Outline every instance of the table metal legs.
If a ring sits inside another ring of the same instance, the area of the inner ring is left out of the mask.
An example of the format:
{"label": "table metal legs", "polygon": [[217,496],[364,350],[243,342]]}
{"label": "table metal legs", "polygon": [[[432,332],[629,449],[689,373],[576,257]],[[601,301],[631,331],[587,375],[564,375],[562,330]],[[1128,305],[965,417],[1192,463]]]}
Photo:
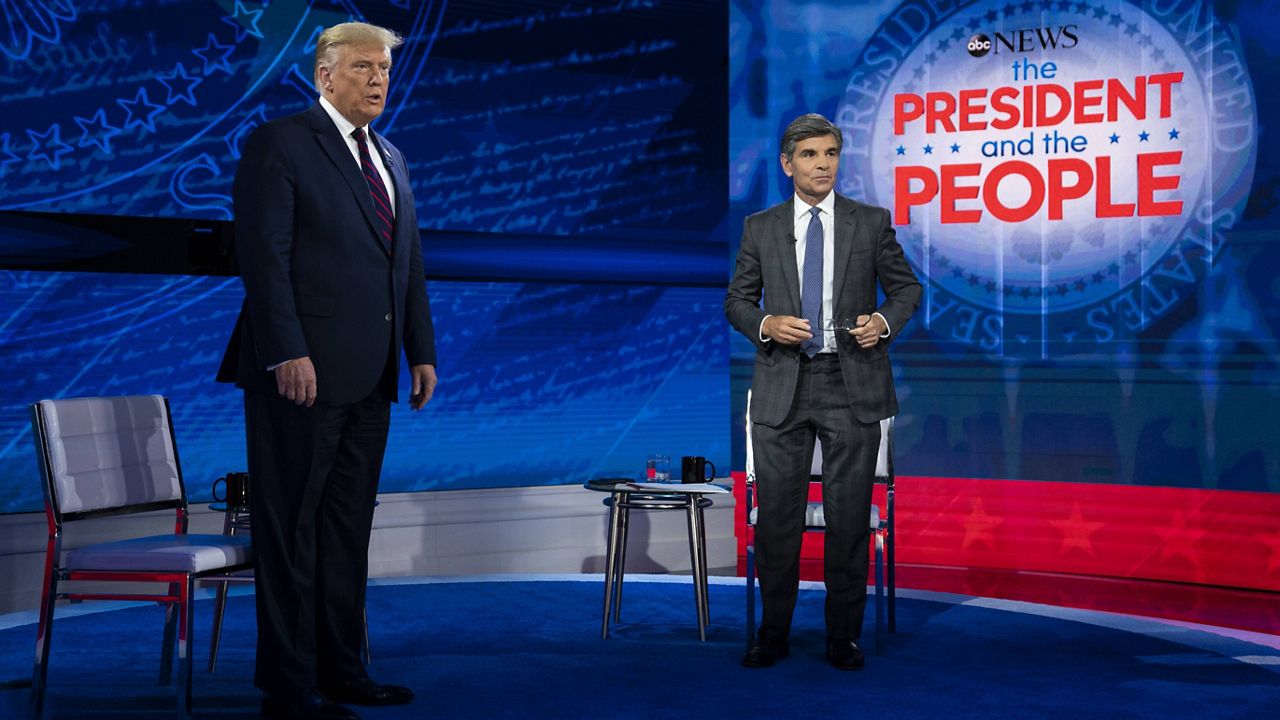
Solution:
{"label": "table metal legs", "polygon": [[700,640],[706,641],[706,627],[709,623],[709,607],[707,599],[705,556],[705,545],[702,526],[702,512],[698,505],[696,496],[690,495],[687,510],[689,533],[689,541],[693,586],[697,611]]}
{"label": "table metal legs", "polygon": [[[601,639],[608,639],[610,621],[619,622],[629,529],[629,514],[632,506],[627,492],[614,492],[609,503],[610,507],[605,568],[605,582]],[[700,504],[701,496],[689,494],[685,505],[688,527],[690,557],[700,639],[706,641],[706,629],[709,624],[709,594],[704,511]],[[639,509],[679,509],[679,505],[656,508],[646,508],[636,504]]]}
{"label": "table metal legs", "polygon": [[615,586],[615,579],[619,574],[617,565],[618,557],[618,545],[621,538],[621,510],[619,506],[623,497],[622,493],[614,493],[611,497],[606,554],[604,602],[602,628],[602,639],[608,639],[609,623],[613,608],[613,601]]}

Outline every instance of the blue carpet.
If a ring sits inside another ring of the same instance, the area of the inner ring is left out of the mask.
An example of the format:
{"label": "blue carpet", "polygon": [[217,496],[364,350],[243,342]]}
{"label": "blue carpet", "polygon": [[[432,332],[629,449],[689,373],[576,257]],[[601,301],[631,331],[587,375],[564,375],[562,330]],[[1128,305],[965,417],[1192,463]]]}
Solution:
{"label": "blue carpet", "polygon": [[[860,674],[836,671],[823,663],[822,591],[808,588],[801,592],[790,658],[769,670],[748,670],[737,665],[743,648],[742,585],[711,585],[712,626],[706,643],[698,642],[689,582],[628,582],[622,621],[609,641],[600,640],[600,581],[519,581],[428,582],[421,584],[377,584],[369,589],[368,604],[376,680],[413,686],[419,699],[408,707],[360,709],[365,718],[720,718],[724,717],[1025,718],[1276,718],[1280,704],[1280,643],[1261,645],[1201,630],[1117,616],[918,593],[899,598],[899,630]],[[163,610],[155,606],[133,606],[108,612],[60,617],[55,629],[46,717],[107,719],[163,717],[173,712],[173,690],[155,685]],[[252,687],[253,597],[234,594],[229,604],[218,670],[213,676],[203,673],[212,602],[198,603],[195,701],[198,718],[256,718],[257,694]],[[28,691],[12,684],[29,679],[35,628],[10,619],[0,635],[1,718],[24,716]]]}

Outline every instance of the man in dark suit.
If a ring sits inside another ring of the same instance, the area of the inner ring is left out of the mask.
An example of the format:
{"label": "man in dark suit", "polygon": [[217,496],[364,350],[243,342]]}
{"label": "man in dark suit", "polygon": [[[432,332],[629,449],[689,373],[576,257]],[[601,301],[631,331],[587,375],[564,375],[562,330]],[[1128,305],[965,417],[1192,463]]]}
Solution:
{"label": "man in dark suit", "polygon": [[259,631],[255,684],[264,691],[263,715],[275,718],[357,718],[353,711],[336,703],[382,705],[407,703],[414,697],[408,688],[377,684],[368,677],[361,655],[368,550],[377,488],[388,432],[391,402],[397,401],[400,350],[407,356],[412,385],[411,408],[419,411],[436,387],[434,342],[414,203],[403,155],[368,126],[385,109],[392,50],[402,42],[393,31],[361,23],[347,23],[324,30],[317,41],[315,79],[321,98],[305,112],[261,125],[247,140],[234,183],[236,250],[247,297],[218,377],[244,388]]}
{"label": "man in dark suit", "polygon": [[[887,210],[851,200],[833,192],[842,146],[842,132],[821,115],[807,114],[790,123],[782,136],[780,161],[796,192],[786,201],[746,219],[735,271],[724,302],[727,319],[757,347],[750,406],[758,512],[755,541],[763,610],[759,635],[742,660],[747,667],[768,667],[788,655],[790,626],[798,591],[799,563],[811,462],[816,437],[821,439],[823,451],[827,660],[838,669],[861,669],[865,660],[857,644],[865,608],[871,493],[882,419],[896,414],[897,407],[887,349],[920,303],[921,287],[895,238]],[[885,295],[877,308],[877,282]]]}

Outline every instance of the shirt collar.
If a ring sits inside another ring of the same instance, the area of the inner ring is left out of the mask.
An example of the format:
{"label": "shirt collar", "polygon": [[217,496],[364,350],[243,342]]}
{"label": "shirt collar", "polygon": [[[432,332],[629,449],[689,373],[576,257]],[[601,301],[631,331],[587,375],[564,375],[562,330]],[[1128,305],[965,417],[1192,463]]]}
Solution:
{"label": "shirt collar", "polygon": [[357,127],[345,118],[325,97],[321,96],[318,101],[322,107],[335,124],[341,135],[345,138],[350,138],[351,134]]}
{"label": "shirt collar", "polygon": [[[796,194],[793,197],[793,208],[796,221],[800,220],[809,215],[812,206],[809,205]],[[835,194],[833,190],[816,206],[824,213],[830,217],[834,217],[834,208]]]}

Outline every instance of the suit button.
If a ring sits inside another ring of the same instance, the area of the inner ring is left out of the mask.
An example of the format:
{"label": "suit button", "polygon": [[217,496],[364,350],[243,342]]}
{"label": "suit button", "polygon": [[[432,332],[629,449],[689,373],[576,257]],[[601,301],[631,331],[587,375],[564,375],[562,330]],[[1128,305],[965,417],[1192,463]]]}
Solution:
{"label": "suit button", "polygon": [[390,322],[392,319],[392,313],[388,313],[384,315],[384,320]]}

